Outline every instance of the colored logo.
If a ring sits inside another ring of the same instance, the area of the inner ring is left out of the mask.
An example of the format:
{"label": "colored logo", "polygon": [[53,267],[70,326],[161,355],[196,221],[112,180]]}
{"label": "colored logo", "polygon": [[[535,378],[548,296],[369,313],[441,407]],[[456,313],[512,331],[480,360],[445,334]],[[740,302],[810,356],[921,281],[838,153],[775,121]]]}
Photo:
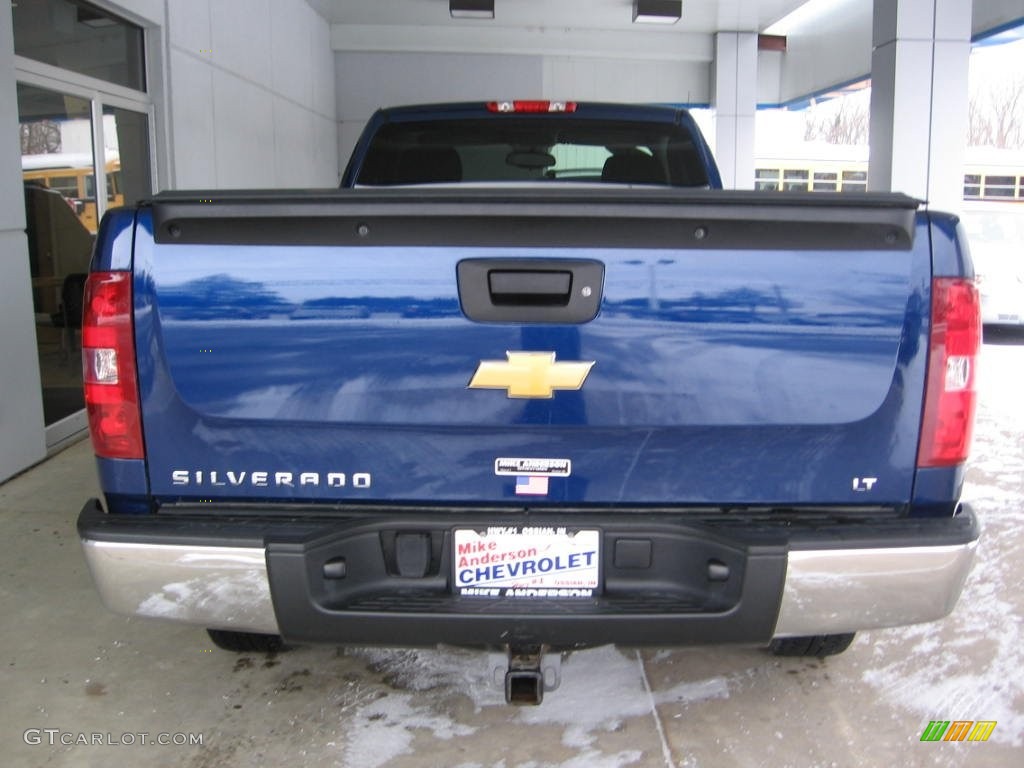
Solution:
{"label": "colored logo", "polygon": [[552,399],[554,390],[580,390],[595,362],[556,362],[554,352],[509,352],[506,360],[482,360],[467,387],[471,388],[494,389],[505,389],[509,398]]}
{"label": "colored logo", "polygon": [[987,741],[997,725],[997,721],[930,721],[921,736],[920,741],[936,742],[941,741]]}
{"label": "colored logo", "polygon": [[516,478],[515,491],[516,495],[547,495],[549,490],[549,478],[546,476],[520,476]]}

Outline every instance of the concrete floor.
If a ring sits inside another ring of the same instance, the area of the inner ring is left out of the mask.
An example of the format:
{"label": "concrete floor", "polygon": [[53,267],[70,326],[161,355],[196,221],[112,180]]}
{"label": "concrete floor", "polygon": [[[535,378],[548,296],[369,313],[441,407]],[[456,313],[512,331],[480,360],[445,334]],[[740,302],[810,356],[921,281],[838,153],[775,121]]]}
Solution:
{"label": "concrete floor", "polygon": [[[506,708],[486,655],[460,651],[345,650],[309,646],[276,656],[230,654],[212,648],[203,630],[113,615],[102,607],[91,584],[73,526],[83,500],[96,492],[90,447],[82,442],[0,488],[0,691],[0,764],[7,766],[359,766],[439,766],[467,768],[611,768],[621,766],[1014,766],[1024,764],[1024,563],[1024,406],[1024,340],[1018,335],[983,348],[983,393],[966,497],[974,502],[986,529],[966,591],[951,618],[935,624],[861,634],[849,652],[825,661],[777,659],[753,648],[645,650],[602,648],[571,655],[563,665],[563,685],[536,708]],[[923,743],[918,739],[929,720],[997,720],[992,738],[986,743]],[[160,734],[202,734],[202,746],[141,744],[144,732],[149,743]],[[132,744],[60,744],[94,733]]]}

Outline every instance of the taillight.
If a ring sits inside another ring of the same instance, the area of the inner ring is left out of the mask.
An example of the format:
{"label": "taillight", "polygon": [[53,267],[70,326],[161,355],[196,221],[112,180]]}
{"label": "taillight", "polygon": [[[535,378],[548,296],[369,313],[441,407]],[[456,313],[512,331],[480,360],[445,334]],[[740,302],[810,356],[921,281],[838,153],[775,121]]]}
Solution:
{"label": "taillight", "polygon": [[979,294],[973,282],[959,278],[934,278],[932,284],[932,319],[925,405],[917,461],[918,467],[939,467],[956,465],[966,460],[970,448],[976,403],[976,365],[981,339],[980,305]]}
{"label": "taillight", "polygon": [[577,107],[576,102],[544,101],[501,101],[489,102],[485,105],[489,111],[500,113],[554,113],[575,112]]}
{"label": "taillight", "polygon": [[144,459],[138,391],[135,369],[134,338],[132,323],[132,285],[130,272],[94,272],[89,275],[85,286],[82,331],[83,376],[85,398],[95,455],[107,458],[130,459]]}

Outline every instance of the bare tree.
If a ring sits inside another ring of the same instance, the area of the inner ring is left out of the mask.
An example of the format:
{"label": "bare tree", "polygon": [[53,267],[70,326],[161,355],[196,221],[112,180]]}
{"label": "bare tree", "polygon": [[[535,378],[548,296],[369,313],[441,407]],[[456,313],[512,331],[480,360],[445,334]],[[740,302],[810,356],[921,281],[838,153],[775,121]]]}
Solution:
{"label": "bare tree", "polygon": [[1004,82],[997,91],[993,100],[993,111],[994,138],[996,147],[1015,148],[1024,146],[1024,76],[1018,76],[1013,80]]}
{"label": "bare tree", "polygon": [[[836,100],[839,104],[835,105],[829,103],[813,107],[807,112],[804,137],[806,141],[824,141],[830,144],[849,145],[867,144],[868,140],[869,122],[869,110],[863,99],[854,99],[847,96]],[[827,109],[821,108],[827,105]]]}
{"label": "bare tree", "polygon": [[987,118],[977,96],[972,93],[968,105],[968,146],[988,146],[992,144],[991,137],[991,123]]}
{"label": "bare tree", "polygon": [[1019,75],[1014,78],[998,80],[972,89],[972,93],[969,104],[969,127],[968,138],[970,146],[988,146],[1000,148],[1024,148],[1024,75]]}
{"label": "bare tree", "polygon": [[20,134],[21,154],[26,155],[52,153],[60,152],[62,144],[60,127],[58,123],[50,120],[39,121],[20,124]]}

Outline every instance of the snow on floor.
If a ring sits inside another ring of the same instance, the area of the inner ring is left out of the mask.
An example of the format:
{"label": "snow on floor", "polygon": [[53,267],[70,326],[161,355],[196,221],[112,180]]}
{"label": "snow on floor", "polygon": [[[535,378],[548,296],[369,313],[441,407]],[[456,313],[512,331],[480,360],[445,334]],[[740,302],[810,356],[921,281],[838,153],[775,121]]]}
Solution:
{"label": "snow on floor", "polygon": [[[729,683],[726,677],[713,677],[702,681],[681,683],[665,691],[648,692],[637,653],[606,646],[568,654],[562,665],[562,681],[557,691],[546,694],[545,705],[516,709],[518,722],[524,725],[561,726],[563,746],[579,750],[571,760],[557,764],[559,768],[619,768],[633,764],[643,756],[642,750],[625,750],[606,755],[596,748],[597,733],[616,731],[627,719],[653,716],[653,706],[665,703],[688,703],[729,697]],[[458,649],[421,650],[362,649],[354,651],[397,688],[416,692],[435,691],[440,695],[462,693],[470,697],[478,711],[486,707],[506,707],[502,679],[495,679],[496,667],[504,674],[505,656]],[[414,729],[426,728],[441,740],[474,732],[472,728],[456,725],[448,718],[413,707],[411,694],[397,694],[359,707],[352,721],[346,758],[356,764],[376,768],[399,754],[410,752]],[[385,737],[389,741],[386,753],[373,751]],[[522,766],[545,767],[551,764],[531,763]]]}
{"label": "snow on floor", "polygon": [[415,694],[402,694],[396,693],[360,707],[352,718],[346,744],[344,765],[359,766],[363,768],[379,768],[400,755],[412,753],[412,743],[417,730],[428,730],[434,738],[447,741],[456,736],[468,736],[477,730],[470,726],[456,723],[450,718],[414,704]]}
{"label": "snow on floor", "polygon": [[[1019,583],[1009,583],[1024,544],[1024,509],[1021,501],[1024,490],[1024,347],[985,345],[982,356],[979,412],[964,496],[981,520],[983,530],[972,571],[956,609],[946,622],[896,629],[872,635],[877,667],[864,673],[863,680],[875,687],[886,700],[917,713],[927,720],[994,720],[999,722],[990,740],[1017,746],[1024,744],[1024,606]],[[980,665],[964,663],[966,647],[981,651],[970,656],[988,660]]]}
{"label": "snow on floor", "polygon": [[562,667],[562,684],[558,691],[558,707],[550,711],[544,707],[522,709],[519,718],[525,724],[559,723],[565,726],[562,741],[567,747],[587,747],[595,741],[595,732],[615,730],[626,719],[650,715],[653,705],[668,702],[693,702],[705,699],[729,697],[728,683],[725,678],[714,678],[694,683],[682,683],[668,690],[649,694],[644,686],[642,673],[636,655],[610,646],[572,653]]}

